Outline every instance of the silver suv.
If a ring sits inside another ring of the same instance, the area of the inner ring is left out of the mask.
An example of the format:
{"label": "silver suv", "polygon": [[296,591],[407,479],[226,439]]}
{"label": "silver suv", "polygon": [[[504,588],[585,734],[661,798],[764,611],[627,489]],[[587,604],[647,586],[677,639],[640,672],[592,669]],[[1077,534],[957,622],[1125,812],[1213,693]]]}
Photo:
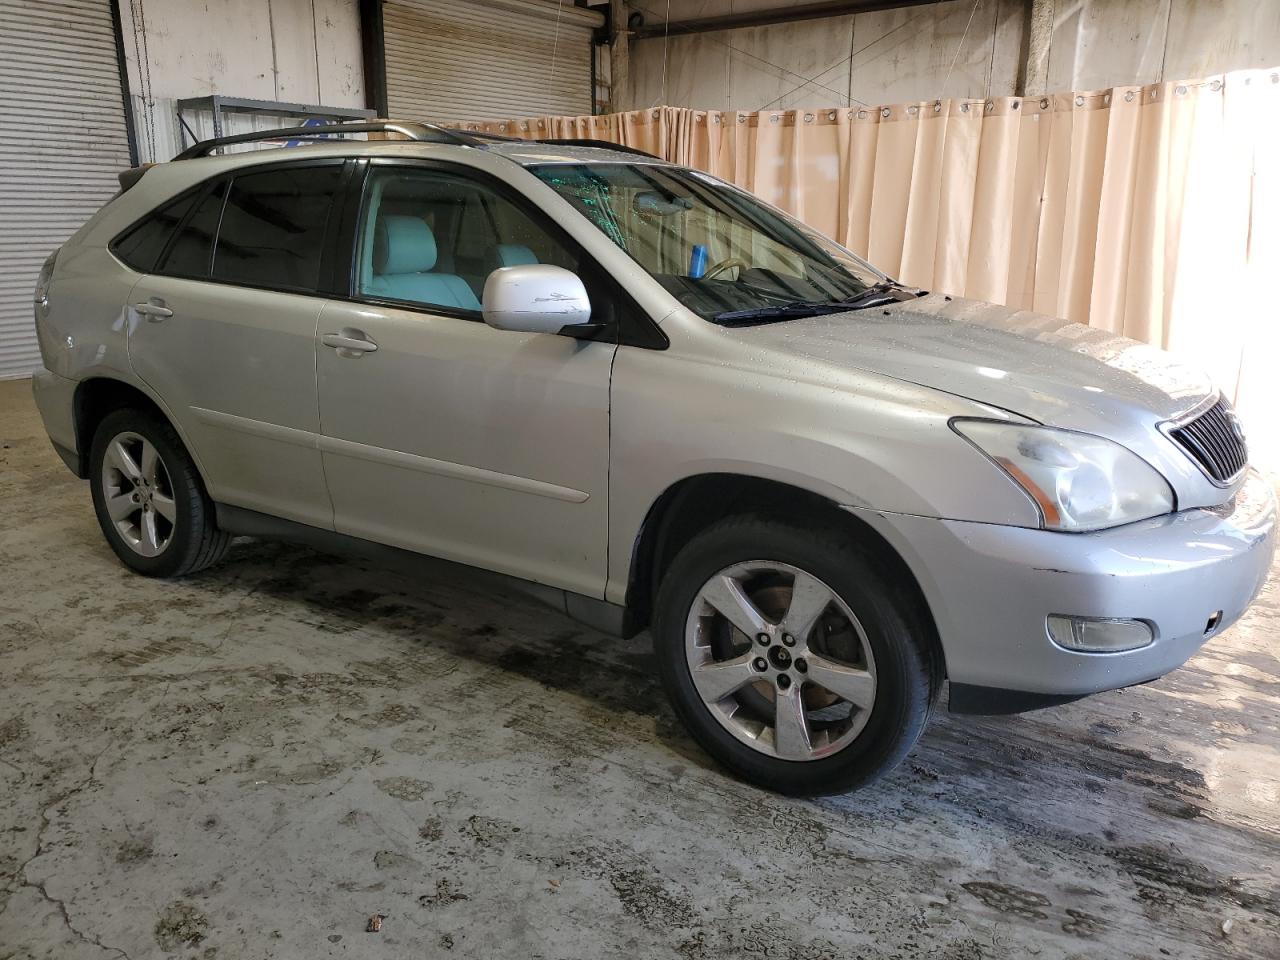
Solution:
{"label": "silver suv", "polygon": [[44,362],[34,390],[54,447],[90,489],[104,535],[123,563],[146,576],[180,577],[220,560],[236,534],[384,545],[498,572],[526,585],[572,617],[627,637],[648,627],[673,708],[708,753],[751,782],[797,795],[848,790],[885,774],[912,749],[947,681],[952,712],[1014,712],[1159,678],[1240,616],[1262,586],[1274,550],[1276,505],[1269,485],[1249,469],[1238,419],[1208,381],[1152,348],[1085,326],[905,287],[789,216],[715,177],[623,148],[479,138],[415,123],[370,123],[348,130],[395,130],[407,140],[326,140],[310,147],[209,155],[237,140],[316,135],[314,127],[205,142],[169,163],[121,174],[123,189],[46,263],[34,308]]}

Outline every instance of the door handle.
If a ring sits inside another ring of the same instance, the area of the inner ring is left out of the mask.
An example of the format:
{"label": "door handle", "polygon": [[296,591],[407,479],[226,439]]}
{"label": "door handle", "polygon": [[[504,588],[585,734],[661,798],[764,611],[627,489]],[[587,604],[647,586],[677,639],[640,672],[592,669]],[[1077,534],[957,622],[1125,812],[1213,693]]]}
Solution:
{"label": "door handle", "polygon": [[321,342],[326,346],[336,349],[340,357],[353,358],[361,356],[366,353],[375,352],[378,348],[377,344],[368,338],[364,332],[356,329],[345,328],[339,333],[323,334]]}
{"label": "door handle", "polygon": [[147,301],[133,304],[133,308],[138,314],[146,317],[153,323],[173,316],[173,311],[165,305],[165,301],[160,298],[154,297]]}

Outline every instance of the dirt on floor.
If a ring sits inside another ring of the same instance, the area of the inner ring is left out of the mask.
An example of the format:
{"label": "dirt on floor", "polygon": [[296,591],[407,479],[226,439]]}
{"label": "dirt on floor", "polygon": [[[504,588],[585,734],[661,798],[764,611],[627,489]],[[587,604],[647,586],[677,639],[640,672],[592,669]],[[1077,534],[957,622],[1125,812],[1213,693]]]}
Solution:
{"label": "dirt on floor", "polygon": [[883,783],[845,798],[788,800],[736,782],[711,765],[676,724],[655,682],[647,635],[625,643],[604,637],[523,598],[445,574],[394,570],[284,544],[241,540],[221,567],[179,582],[153,582],[126,572],[102,542],[84,485],[66,470],[47,442],[25,383],[0,383],[0,958],[288,957],[655,958],[1266,958],[1280,958],[1280,593],[1275,578],[1244,621],[1213,640],[1183,668],[1155,683],[1016,718],[959,718],[940,713],[907,763]]}

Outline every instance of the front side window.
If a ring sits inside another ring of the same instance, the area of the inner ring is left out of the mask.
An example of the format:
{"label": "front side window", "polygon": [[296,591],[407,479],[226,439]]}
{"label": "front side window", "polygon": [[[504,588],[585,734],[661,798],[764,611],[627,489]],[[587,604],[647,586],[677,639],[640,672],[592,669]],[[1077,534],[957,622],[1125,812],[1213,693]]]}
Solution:
{"label": "front side window", "polygon": [[230,185],[222,215],[212,263],[213,280],[259,287],[307,292],[317,289],[327,223],[341,179],[342,164],[323,164],[286,168],[279,168],[236,175]]}
{"label": "front side window", "polygon": [[529,168],[650,273],[669,292],[691,310],[706,318],[796,304],[832,304],[862,295],[885,278],[851,252],[742,191],[697,171],[655,164],[597,163],[537,165]]}
{"label": "front side window", "polygon": [[479,314],[485,281],[496,268],[545,262],[577,271],[577,258],[519,207],[486,184],[449,171],[392,167],[373,170],[367,183],[357,253],[356,287],[358,295]]}

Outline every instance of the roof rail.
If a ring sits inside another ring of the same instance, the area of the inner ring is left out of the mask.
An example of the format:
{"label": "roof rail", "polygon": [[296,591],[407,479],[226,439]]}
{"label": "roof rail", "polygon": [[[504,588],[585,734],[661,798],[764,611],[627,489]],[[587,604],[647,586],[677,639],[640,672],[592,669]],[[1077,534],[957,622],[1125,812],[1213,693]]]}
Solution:
{"label": "roof rail", "polygon": [[441,128],[451,133],[485,142],[532,142],[524,138],[475,130],[465,130],[458,128]]}
{"label": "roof rail", "polygon": [[481,146],[482,141],[458,131],[450,130],[429,123],[406,121],[375,120],[367,122],[326,124],[311,126],[274,129],[221,137],[200,141],[177,155],[173,160],[185,160],[207,156],[220,147],[265,140],[328,137],[334,134],[361,133],[398,133],[412,141],[454,144],[464,146]]}
{"label": "roof rail", "polygon": [[659,160],[663,158],[638,148],[600,139],[582,138],[546,138],[532,141],[538,143],[551,145],[578,146],[598,148],[633,154]]}

